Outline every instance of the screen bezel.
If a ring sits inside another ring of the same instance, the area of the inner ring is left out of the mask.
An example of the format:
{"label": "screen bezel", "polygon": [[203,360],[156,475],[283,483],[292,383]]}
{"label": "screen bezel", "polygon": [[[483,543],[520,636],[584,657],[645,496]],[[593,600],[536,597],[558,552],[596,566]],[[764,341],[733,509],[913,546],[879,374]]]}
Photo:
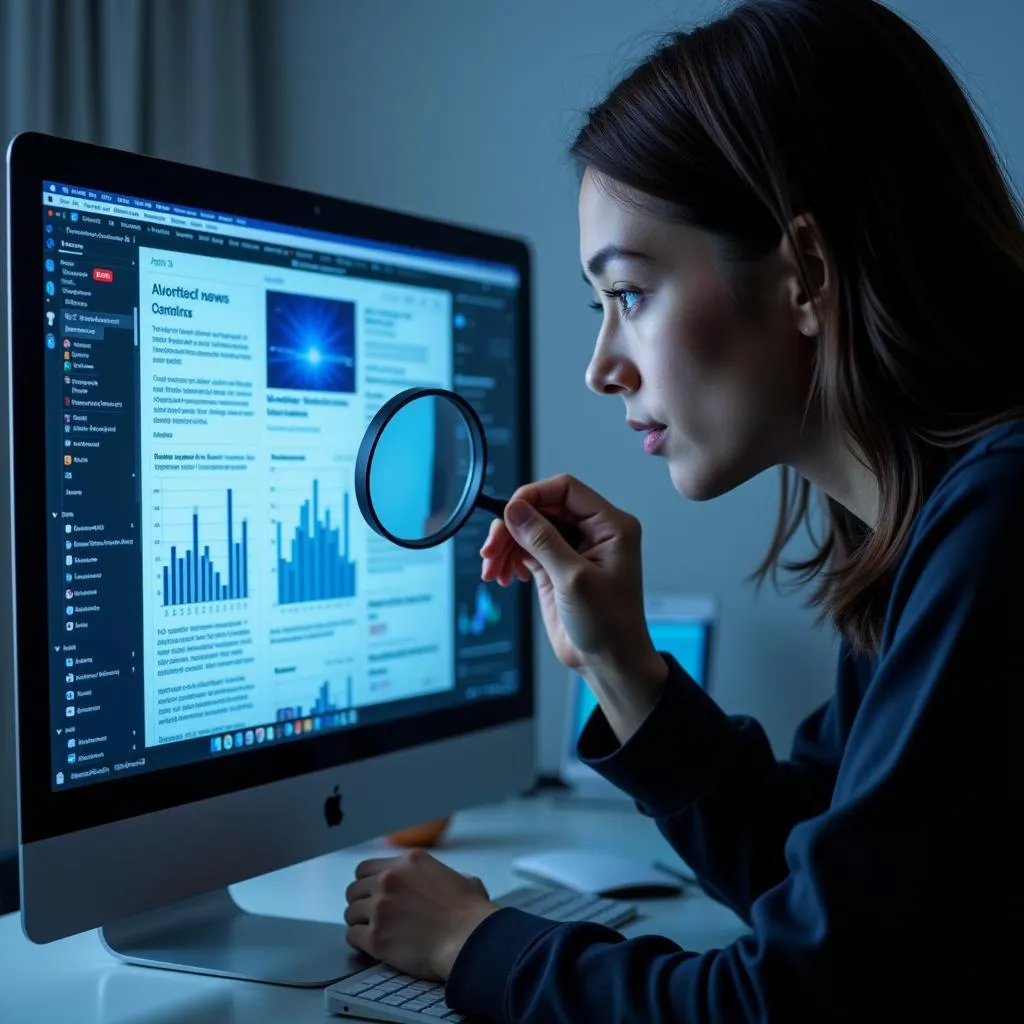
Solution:
{"label": "screen bezel", "polygon": [[313,772],[531,717],[534,712],[531,591],[517,587],[521,687],[515,694],[405,719],[307,738],[299,741],[55,791],[51,787],[50,743],[32,740],[49,734],[50,662],[39,640],[37,624],[48,622],[46,575],[33,570],[47,560],[45,459],[44,356],[40,326],[44,320],[42,197],[44,181],[64,181],[77,186],[201,208],[297,227],[514,266],[520,277],[516,343],[519,423],[517,478],[532,479],[531,256],[525,240],[173,162],[36,133],[25,133],[12,139],[8,154],[8,263],[12,576],[19,781],[20,843],[25,844]]}

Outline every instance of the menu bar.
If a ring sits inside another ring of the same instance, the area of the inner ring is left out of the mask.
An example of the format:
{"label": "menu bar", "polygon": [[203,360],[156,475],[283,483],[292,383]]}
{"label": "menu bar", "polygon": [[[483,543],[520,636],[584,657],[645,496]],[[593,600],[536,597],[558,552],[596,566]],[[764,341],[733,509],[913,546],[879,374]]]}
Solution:
{"label": "menu bar", "polygon": [[389,265],[453,276],[509,288],[517,288],[520,282],[517,268],[503,264],[422,254],[415,250],[346,238],[337,235],[203,210],[44,181],[43,205],[101,216],[117,217],[245,239],[274,242],[282,245],[308,249],[315,239],[316,250]]}

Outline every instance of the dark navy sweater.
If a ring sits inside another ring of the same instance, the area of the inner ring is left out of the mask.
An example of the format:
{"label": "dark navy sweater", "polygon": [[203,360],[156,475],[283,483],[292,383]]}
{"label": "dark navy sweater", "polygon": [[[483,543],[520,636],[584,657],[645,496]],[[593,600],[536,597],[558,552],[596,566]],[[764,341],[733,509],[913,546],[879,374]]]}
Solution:
{"label": "dark navy sweater", "polygon": [[871,660],[841,650],[835,696],[800,725],[789,760],[777,761],[760,726],[750,718],[728,716],[667,656],[671,675],[652,710],[632,737],[620,746],[598,707],[578,741],[581,758],[636,799],[713,896],[730,905],[750,926],[749,933],[723,949],[696,954],[660,937],[625,938],[609,928],[588,923],[558,924],[509,908],[492,913],[472,934],[454,964],[445,995],[456,1011],[517,1024],[695,1024],[982,1021],[1000,1001],[1019,1008],[1018,958],[1024,867],[1018,838],[1024,742],[1019,726],[1019,689],[1024,680],[1024,423],[1000,425],[972,446],[939,483],[920,512],[892,587],[880,649]]}

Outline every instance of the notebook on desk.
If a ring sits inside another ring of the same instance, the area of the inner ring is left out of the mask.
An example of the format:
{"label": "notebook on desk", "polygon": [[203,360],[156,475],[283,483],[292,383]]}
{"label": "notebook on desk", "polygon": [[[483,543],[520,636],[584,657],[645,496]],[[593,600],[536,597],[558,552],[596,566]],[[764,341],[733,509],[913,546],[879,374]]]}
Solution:
{"label": "notebook on desk", "polygon": [[[717,617],[716,601],[708,595],[684,594],[650,594],[645,597],[645,611],[649,631],[656,648],[673,656],[698,684],[709,690],[711,648]],[[597,702],[586,683],[578,674],[570,672],[565,732],[560,769],[561,778],[568,785],[573,796],[591,800],[630,801],[629,797],[583,763],[577,756],[577,741]]]}

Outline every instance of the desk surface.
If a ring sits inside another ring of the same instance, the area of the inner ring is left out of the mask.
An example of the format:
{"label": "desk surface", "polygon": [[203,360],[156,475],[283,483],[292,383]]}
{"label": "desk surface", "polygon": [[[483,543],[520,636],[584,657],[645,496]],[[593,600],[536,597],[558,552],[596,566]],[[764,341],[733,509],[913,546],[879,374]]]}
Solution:
{"label": "desk surface", "polygon": [[[103,948],[95,931],[43,946],[32,945],[22,934],[17,914],[0,917],[0,1016],[5,1024],[224,1024],[228,1022],[298,1024],[340,1020],[325,1013],[322,991],[285,988],[132,966],[118,962]],[[511,859],[523,853],[566,847],[601,849],[649,860],[675,856],[653,824],[629,806],[580,806],[553,795],[511,801],[457,813],[447,838],[434,854],[458,870],[477,875],[495,896],[526,882],[510,869]],[[369,855],[398,852],[375,840],[234,886],[232,890],[237,902],[250,911],[337,922],[342,918],[345,891],[357,862]],[[746,930],[734,914],[692,886],[681,897],[640,902],[641,916],[621,930],[628,936],[656,933],[667,936],[688,949],[701,950],[725,946]]]}

